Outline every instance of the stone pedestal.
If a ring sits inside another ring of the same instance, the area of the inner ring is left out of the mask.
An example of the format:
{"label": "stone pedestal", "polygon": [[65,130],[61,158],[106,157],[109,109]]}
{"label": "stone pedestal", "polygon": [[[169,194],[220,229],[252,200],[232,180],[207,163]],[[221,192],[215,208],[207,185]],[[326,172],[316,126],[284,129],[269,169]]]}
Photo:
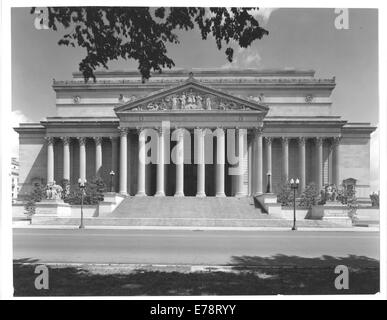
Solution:
{"label": "stone pedestal", "polygon": [[277,195],[273,193],[264,193],[266,194],[259,195],[255,197],[256,201],[258,201],[260,205],[263,212],[268,214],[274,217],[282,217],[282,210],[281,205],[277,203]]}
{"label": "stone pedestal", "polygon": [[108,215],[109,214],[114,211],[114,210],[122,201],[122,200],[126,197],[122,195],[114,192],[106,192],[108,193],[104,193],[104,201],[100,202],[98,208],[98,215],[99,217]]}
{"label": "stone pedestal", "polygon": [[45,199],[47,200],[43,200],[40,202],[36,203],[36,207],[35,214],[34,216],[41,217],[41,216],[50,217],[66,217],[71,216],[71,206],[63,201],[64,200],[51,200]]}
{"label": "stone pedestal", "polygon": [[350,217],[348,215],[348,210],[347,206],[340,203],[340,202],[335,201],[331,201],[326,203],[323,207],[323,211],[324,211],[322,220],[327,221],[338,224],[348,226],[352,226],[352,221]]}

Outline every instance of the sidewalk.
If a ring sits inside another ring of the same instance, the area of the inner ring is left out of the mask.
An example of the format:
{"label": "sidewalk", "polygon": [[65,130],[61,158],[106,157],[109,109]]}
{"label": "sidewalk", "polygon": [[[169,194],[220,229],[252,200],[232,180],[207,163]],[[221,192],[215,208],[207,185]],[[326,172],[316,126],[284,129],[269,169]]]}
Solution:
{"label": "sidewalk", "polygon": [[[91,230],[95,229],[104,230],[175,230],[198,231],[293,231],[287,227],[195,227],[173,226],[119,226],[93,225],[87,226],[84,227]],[[309,231],[352,232],[379,232],[379,226],[371,227],[356,227],[331,227],[327,228],[321,227],[301,227],[297,228],[297,231]],[[80,227],[77,225],[30,225],[28,221],[13,221],[13,228],[18,229],[61,229],[74,230]]]}

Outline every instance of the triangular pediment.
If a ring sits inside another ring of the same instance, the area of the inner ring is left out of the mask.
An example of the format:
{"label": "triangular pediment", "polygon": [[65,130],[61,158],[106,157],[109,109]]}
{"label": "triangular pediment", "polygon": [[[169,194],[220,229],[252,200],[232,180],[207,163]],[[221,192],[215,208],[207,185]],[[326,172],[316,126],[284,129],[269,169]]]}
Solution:
{"label": "triangular pediment", "polygon": [[177,86],[171,87],[154,92],[147,96],[135,99],[116,107],[114,112],[119,113],[137,111],[180,111],[197,110],[208,111],[213,110],[226,111],[230,110],[251,111],[256,111],[260,113],[267,113],[269,108],[254,101],[244,99],[219,90],[202,84],[194,79],[191,78],[182,84]]}

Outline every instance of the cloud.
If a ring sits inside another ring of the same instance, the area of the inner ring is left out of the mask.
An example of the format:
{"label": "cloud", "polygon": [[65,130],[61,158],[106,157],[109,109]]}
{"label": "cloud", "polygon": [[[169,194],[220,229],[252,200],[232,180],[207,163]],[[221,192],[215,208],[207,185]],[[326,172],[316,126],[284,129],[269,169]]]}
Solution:
{"label": "cloud", "polygon": [[371,134],[370,147],[370,186],[371,192],[375,191],[376,192],[380,189],[379,184],[379,128],[378,128]]}
{"label": "cloud", "polygon": [[11,142],[11,151],[12,157],[19,157],[19,135],[13,129],[14,127],[18,127],[20,123],[30,122],[29,121],[29,119],[19,110],[14,110],[16,111],[12,111],[11,116],[11,120],[10,118],[12,128],[10,140]]}
{"label": "cloud", "polygon": [[220,67],[224,69],[239,68],[258,68],[262,66],[262,59],[258,51],[259,50],[251,46],[247,48],[239,48],[234,55],[233,62],[231,63],[224,64],[224,65]]}
{"label": "cloud", "polygon": [[[253,9],[248,12],[264,26],[267,25],[268,22],[273,12],[279,9],[280,8],[261,8],[257,9]],[[211,18],[215,16],[209,9],[210,8],[206,8],[205,14],[205,18]],[[232,11],[231,13],[231,8],[225,8],[232,17],[233,15]]]}
{"label": "cloud", "polygon": [[259,8],[259,10],[255,9],[251,10],[250,13],[252,15],[263,25],[267,25],[268,22],[272,13],[280,8]]}

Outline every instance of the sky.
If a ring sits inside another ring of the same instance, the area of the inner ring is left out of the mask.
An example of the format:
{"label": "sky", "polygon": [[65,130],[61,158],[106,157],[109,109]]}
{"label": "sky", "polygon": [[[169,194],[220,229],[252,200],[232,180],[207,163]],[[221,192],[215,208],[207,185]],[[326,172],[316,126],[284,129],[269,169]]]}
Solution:
{"label": "sky", "polygon": [[[263,9],[259,20],[270,33],[261,40],[256,40],[249,49],[237,50],[232,67],[249,67],[261,69],[293,67],[303,69],[315,69],[317,77],[329,77],[336,76],[337,86],[333,93],[333,111],[349,121],[378,123],[378,73],[377,54],[378,50],[377,17],[377,9],[349,9],[349,29],[335,29],[334,21],[337,15],[333,9]],[[18,110],[28,121],[38,121],[47,116],[55,116],[55,96],[51,86],[53,78],[60,80],[71,79],[71,73],[78,70],[78,64],[84,53],[83,49],[65,47],[57,45],[62,33],[49,30],[35,30],[34,25],[34,16],[29,13],[30,8],[12,8],[12,110]],[[224,52],[218,50],[212,38],[201,40],[199,33],[195,30],[186,32],[179,32],[180,44],[168,46],[169,53],[178,68],[201,67],[205,68],[228,67]],[[124,69],[137,69],[137,64],[133,61],[121,61],[108,64],[111,70]]]}
{"label": "sky", "polygon": [[[225,48],[219,51],[213,39],[202,40],[197,30],[179,32],[180,45],[168,45],[168,52],[178,68],[198,68],[235,67],[265,69],[270,68],[281,69],[286,68],[315,69],[317,77],[336,77],[337,85],[332,95],[333,103],[333,113],[340,115],[346,120],[354,122],[368,122],[378,125],[378,19],[377,9],[349,9],[349,29],[336,29],[334,21],[337,15],[333,9],[260,9],[256,13],[263,27],[269,31],[269,35],[260,40],[256,40],[248,49],[240,50],[236,47],[234,62],[228,65],[224,52]],[[71,73],[78,70],[78,64],[84,54],[83,49],[62,47],[56,44],[63,33],[50,30],[35,30],[34,25],[34,16],[30,14],[30,8],[12,8],[12,106],[15,124],[20,121],[38,121],[46,117],[55,115],[55,95],[52,89],[52,79],[63,80],[71,79]],[[109,64],[110,70],[121,70],[138,69],[135,61],[117,61]]]}

